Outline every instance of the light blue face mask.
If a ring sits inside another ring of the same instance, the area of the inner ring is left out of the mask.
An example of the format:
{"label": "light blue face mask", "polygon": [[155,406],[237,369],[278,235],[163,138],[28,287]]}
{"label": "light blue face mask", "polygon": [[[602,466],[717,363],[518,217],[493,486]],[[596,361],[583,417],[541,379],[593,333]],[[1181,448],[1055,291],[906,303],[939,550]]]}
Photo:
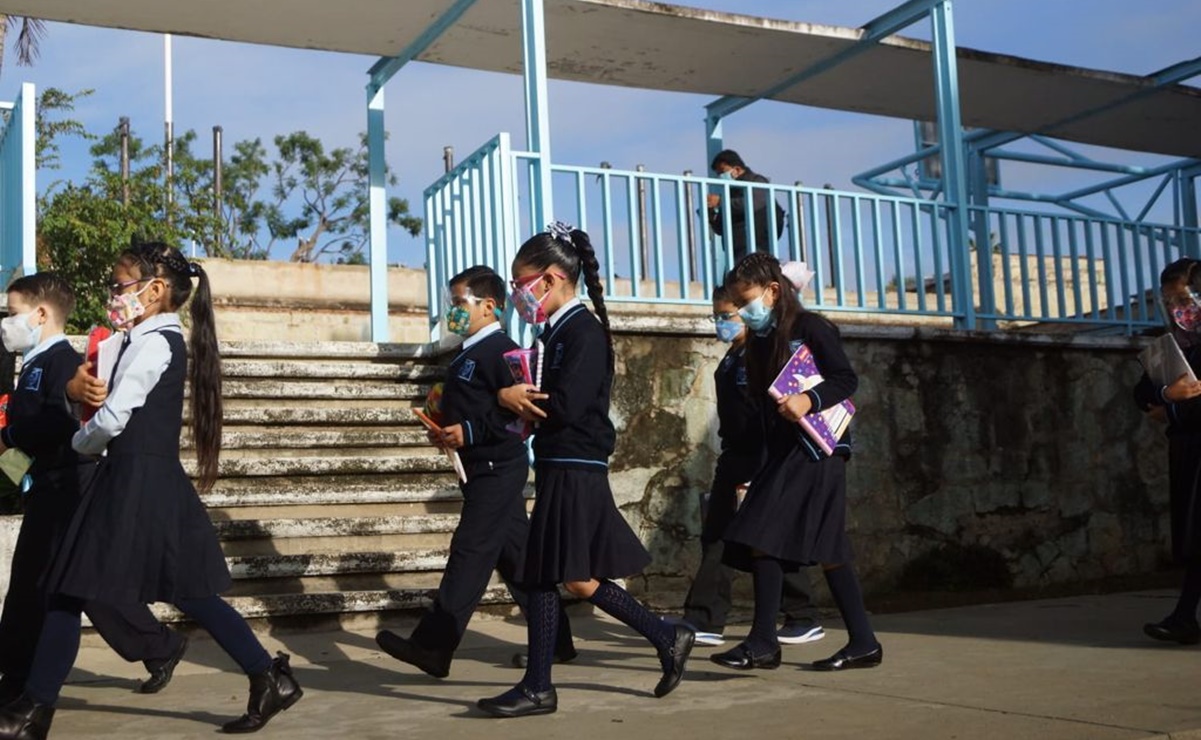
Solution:
{"label": "light blue face mask", "polygon": [[742,322],[726,319],[719,319],[715,322],[716,330],[716,335],[719,340],[725,343],[731,343],[735,341],[746,327]]}
{"label": "light blue face mask", "polygon": [[732,171],[728,170],[718,174],[718,179],[727,180],[734,180],[736,179]]}
{"label": "light blue face mask", "polygon": [[758,334],[762,335],[771,329],[774,323],[773,309],[765,306],[762,295],[755,299],[749,302],[739,310],[739,314],[748,328]]}

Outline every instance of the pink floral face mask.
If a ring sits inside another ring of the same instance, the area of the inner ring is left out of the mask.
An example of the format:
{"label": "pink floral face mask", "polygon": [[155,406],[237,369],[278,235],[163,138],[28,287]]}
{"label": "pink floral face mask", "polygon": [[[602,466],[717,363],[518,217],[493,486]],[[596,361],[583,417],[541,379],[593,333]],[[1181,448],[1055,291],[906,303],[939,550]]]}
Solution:
{"label": "pink floral face mask", "polygon": [[551,272],[531,275],[519,281],[509,281],[512,288],[510,299],[518,315],[526,322],[535,325],[545,323],[549,318],[543,305],[550,292],[545,292],[541,298],[535,296],[530,286],[547,274],[552,274],[563,279],[567,279],[558,273]]}

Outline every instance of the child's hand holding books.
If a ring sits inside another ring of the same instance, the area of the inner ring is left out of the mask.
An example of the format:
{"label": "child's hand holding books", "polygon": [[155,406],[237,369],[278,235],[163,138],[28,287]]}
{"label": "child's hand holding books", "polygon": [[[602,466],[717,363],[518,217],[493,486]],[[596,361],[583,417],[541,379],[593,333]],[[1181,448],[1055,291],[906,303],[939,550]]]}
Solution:
{"label": "child's hand holding books", "polygon": [[547,394],[539,392],[533,384],[521,383],[498,390],[498,403],[504,408],[510,411],[525,421],[536,422],[547,418],[547,413],[537,406],[535,402],[549,398]]}
{"label": "child's hand holding books", "polygon": [[784,395],[777,399],[778,411],[784,418],[793,423],[797,423],[812,410],[812,398],[806,393]]}

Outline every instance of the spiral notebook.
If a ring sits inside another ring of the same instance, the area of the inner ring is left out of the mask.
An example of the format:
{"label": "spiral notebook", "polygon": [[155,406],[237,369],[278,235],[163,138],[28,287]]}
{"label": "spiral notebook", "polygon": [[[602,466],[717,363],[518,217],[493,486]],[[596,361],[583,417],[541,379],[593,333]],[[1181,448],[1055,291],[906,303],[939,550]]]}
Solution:
{"label": "spiral notebook", "polygon": [[[848,427],[856,409],[849,398],[822,411],[805,415],[799,422],[807,437],[827,456],[831,455]],[[814,358],[808,346],[801,344],[769,387],[768,393],[777,400],[789,395],[799,394],[815,387],[823,381]]]}

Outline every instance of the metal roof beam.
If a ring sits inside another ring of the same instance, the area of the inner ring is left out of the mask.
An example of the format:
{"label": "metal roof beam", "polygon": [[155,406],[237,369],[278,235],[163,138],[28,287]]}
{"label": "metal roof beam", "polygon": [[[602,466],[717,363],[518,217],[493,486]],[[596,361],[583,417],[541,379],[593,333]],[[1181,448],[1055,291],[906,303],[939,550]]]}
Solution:
{"label": "metal roof beam", "polygon": [[822,60],[751,97],[723,96],[705,106],[709,117],[721,118],[742,109],[759,100],[772,97],[825,72],[862,53],[884,38],[894,34],[926,16],[939,0],[910,0],[861,26],[861,36],[852,46],[832,56]]}
{"label": "metal roof beam", "polygon": [[415,39],[398,54],[390,57],[382,57],[369,69],[370,81],[368,85],[369,94],[383,87],[391,77],[410,61],[427,49],[473,5],[476,0],[454,0],[453,4]]}

